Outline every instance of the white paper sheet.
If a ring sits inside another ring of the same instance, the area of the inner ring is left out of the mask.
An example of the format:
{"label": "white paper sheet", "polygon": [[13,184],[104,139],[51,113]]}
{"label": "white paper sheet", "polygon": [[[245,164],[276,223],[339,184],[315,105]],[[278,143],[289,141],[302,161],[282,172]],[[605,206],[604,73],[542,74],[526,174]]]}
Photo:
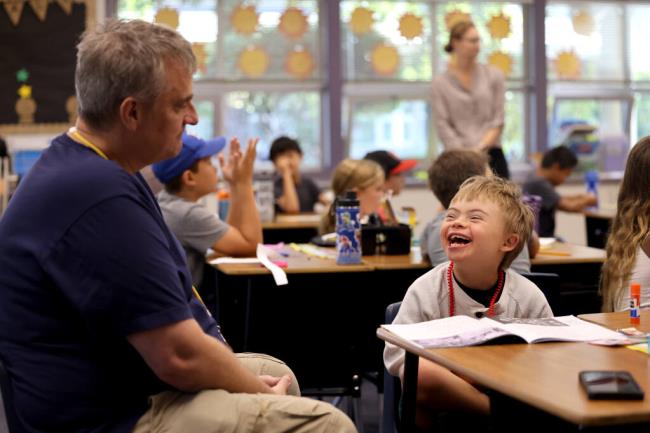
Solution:
{"label": "white paper sheet", "polygon": [[273,251],[269,249],[262,244],[257,244],[257,257],[264,267],[265,266],[272,274],[275,282],[277,286],[289,284],[286,273],[278,266],[271,261],[268,256],[269,254],[273,254]]}

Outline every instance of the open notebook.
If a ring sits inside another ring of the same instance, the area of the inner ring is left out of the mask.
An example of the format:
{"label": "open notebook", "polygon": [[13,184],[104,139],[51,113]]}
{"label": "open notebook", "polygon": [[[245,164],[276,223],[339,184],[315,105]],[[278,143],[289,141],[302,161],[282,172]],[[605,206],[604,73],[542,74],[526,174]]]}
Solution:
{"label": "open notebook", "polygon": [[394,324],[381,326],[401,338],[410,341],[423,348],[456,347],[505,342],[536,343],[551,341],[599,341],[606,340],[623,344],[627,339],[624,335],[595,324],[581,320],[573,316],[565,316],[550,318],[528,319],[491,319],[486,317],[479,319],[461,315],[424,322],[411,324]]}

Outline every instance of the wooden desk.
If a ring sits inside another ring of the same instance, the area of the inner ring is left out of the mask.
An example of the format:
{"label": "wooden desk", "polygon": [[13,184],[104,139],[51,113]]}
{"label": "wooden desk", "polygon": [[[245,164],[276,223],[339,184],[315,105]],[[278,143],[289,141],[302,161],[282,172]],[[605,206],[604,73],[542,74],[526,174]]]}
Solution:
{"label": "wooden desk", "polygon": [[531,266],[566,264],[595,263],[601,264],[605,261],[606,255],[605,250],[591,247],[571,244],[568,243],[554,242],[549,249],[540,250],[536,257],[531,260]]}
{"label": "wooden desk", "polygon": [[588,209],[582,212],[586,216],[584,217],[594,218],[598,219],[611,220],[615,217],[616,213],[616,208],[598,208],[596,209]]}
{"label": "wooden desk", "polygon": [[385,255],[363,256],[363,261],[368,264],[374,267],[375,270],[388,270],[407,269],[416,270],[420,269],[425,272],[432,268],[429,260],[423,259],[419,249],[417,250],[413,250],[409,255]]}
{"label": "wooden desk", "polygon": [[[360,264],[350,265],[337,265],[334,260],[308,256],[302,253],[294,251],[285,246],[280,254],[275,254],[269,257],[273,260],[277,260],[286,261],[288,266],[283,270],[288,274],[309,274],[363,272],[369,272],[375,269],[375,266],[364,261]],[[227,275],[237,275],[246,276],[270,274],[270,272],[260,264],[219,264],[215,266],[217,270]]]}
{"label": "wooden desk", "polygon": [[264,242],[268,244],[282,242],[309,242],[309,240],[318,234],[321,219],[321,215],[313,213],[304,213],[300,214],[277,214],[274,221],[262,223],[263,235]]}
{"label": "wooden desk", "polygon": [[631,327],[635,327],[639,330],[646,333],[650,333],[650,309],[641,309],[641,320],[639,325],[631,325],[629,317],[629,312],[598,313],[578,315],[578,318],[604,326],[611,329],[619,329]]}
{"label": "wooden desk", "polygon": [[274,220],[274,221],[261,223],[264,230],[282,229],[307,228],[318,229],[321,221],[321,215],[313,213],[303,213],[301,214],[278,214]]}
{"label": "wooden desk", "polygon": [[[544,414],[559,418],[575,426],[608,426],[633,423],[650,423],[650,395],[642,401],[590,401],[579,384],[578,373],[583,370],[629,370],[646,392],[650,393],[650,372],[647,355],[621,347],[614,348],[591,345],[586,343],[552,343],[495,345],[441,349],[422,349],[381,328],[376,331],[379,338],[402,347],[407,351],[406,378],[416,382],[409,384],[405,383],[404,431],[412,431],[413,418],[406,419],[407,415],[413,416],[412,408],[406,408],[406,400],[413,404],[417,382],[417,365],[419,356],[437,363],[489,389],[540,411]],[[531,419],[523,419],[524,424],[517,425],[518,430],[528,431],[538,421]],[[524,418],[523,414],[510,413],[511,417]]]}
{"label": "wooden desk", "polygon": [[565,315],[570,314],[574,315],[597,312],[601,310],[601,301],[598,291],[601,267],[606,257],[606,251],[595,248],[557,242],[551,245],[549,252],[556,252],[570,254],[564,255],[538,254],[531,262],[531,271],[536,272],[543,272],[559,274],[560,280],[558,307],[553,311],[557,315]]}
{"label": "wooden desk", "polygon": [[331,388],[354,389],[353,377],[365,372],[383,372],[382,356],[383,344],[372,336],[379,325],[383,323],[386,306],[394,302],[401,301],[411,283],[431,267],[416,254],[400,256],[364,256],[360,265],[336,265],[334,260],[311,257],[285,246],[281,251],[274,254],[271,258],[286,261],[289,285],[276,287],[269,271],[256,264],[216,264],[217,314],[224,334],[235,351],[250,351],[267,353],[283,360],[293,369],[302,387],[314,394],[314,389]]}
{"label": "wooden desk", "polygon": [[[288,266],[284,269],[287,274],[330,273],[367,272],[379,270],[421,270],[426,271],[432,268],[428,260],[423,259],[418,250],[406,255],[383,255],[363,256],[361,264],[347,265],[337,265],[334,260],[310,256],[293,250],[289,247],[284,247],[281,251],[271,256],[271,260],[279,260],[286,261]],[[218,264],[214,266],[226,275],[257,275],[270,273],[267,269],[258,264]],[[334,248],[320,248],[321,250],[334,252]]]}

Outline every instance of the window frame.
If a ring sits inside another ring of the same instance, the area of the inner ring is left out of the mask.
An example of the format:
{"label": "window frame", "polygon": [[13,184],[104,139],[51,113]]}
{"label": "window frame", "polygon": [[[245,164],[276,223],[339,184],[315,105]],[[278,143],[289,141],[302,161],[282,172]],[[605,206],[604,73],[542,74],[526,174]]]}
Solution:
{"label": "window frame", "polygon": [[[217,133],[223,132],[225,94],[234,91],[288,92],[293,91],[316,91],[320,94],[321,107],[320,130],[319,134],[322,157],[320,167],[309,171],[318,178],[327,178],[337,162],[347,156],[352,132],[350,128],[353,115],[350,110],[344,111],[344,107],[366,99],[383,99],[394,97],[423,100],[423,93],[431,107],[432,101],[429,81],[375,80],[344,80],[342,66],[340,1],[317,0],[318,14],[319,77],[306,80],[261,80],[241,78],[232,80],[203,77],[194,81],[195,97],[197,101],[207,101],[215,105],[215,116],[211,120],[213,130]],[[523,147],[526,158],[534,152],[544,150],[548,145],[547,138],[549,126],[548,120],[547,92],[555,96],[556,80],[547,80],[544,16],[548,0],[511,0],[506,2],[521,4],[523,19],[523,78],[506,80],[506,91],[521,92],[524,98]],[[647,4],[640,1],[635,2],[624,0],[623,27],[625,34],[623,38],[627,90],[632,100],[636,93],[650,94],[650,81],[630,81],[630,75],[627,4]],[[431,4],[430,22],[431,34],[431,64],[433,77],[444,59],[438,55],[437,39],[440,29],[435,25],[437,8],[449,2],[440,0],[425,0]],[[117,16],[117,0],[106,0],[106,15]],[[222,9],[225,5],[216,0],[218,28],[223,28],[222,23],[226,18]],[[428,153],[428,159],[435,155],[438,142],[434,124],[431,130],[433,146]],[[225,55],[222,44],[224,39],[217,37],[217,63]],[[475,0],[470,3],[501,3],[487,0]],[[576,4],[595,1],[572,0],[565,3]],[[599,80],[598,85],[607,84]]]}

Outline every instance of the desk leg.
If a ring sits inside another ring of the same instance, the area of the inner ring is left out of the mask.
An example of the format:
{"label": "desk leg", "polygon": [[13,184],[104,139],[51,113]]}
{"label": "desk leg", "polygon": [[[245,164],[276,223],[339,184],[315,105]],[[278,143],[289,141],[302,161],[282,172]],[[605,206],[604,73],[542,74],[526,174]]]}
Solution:
{"label": "desk leg", "polygon": [[252,285],[252,278],[248,277],[246,281],[245,307],[244,314],[244,324],[243,347],[243,351],[249,351],[249,341],[251,317],[251,311]]}
{"label": "desk leg", "polygon": [[418,370],[419,362],[419,356],[406,351],[405,358],[404,375],[402,395],[402,412],[400,420],[401,429],[399,430],[403,433],[408,433],[415,432],[416,395],[417,391]]}

